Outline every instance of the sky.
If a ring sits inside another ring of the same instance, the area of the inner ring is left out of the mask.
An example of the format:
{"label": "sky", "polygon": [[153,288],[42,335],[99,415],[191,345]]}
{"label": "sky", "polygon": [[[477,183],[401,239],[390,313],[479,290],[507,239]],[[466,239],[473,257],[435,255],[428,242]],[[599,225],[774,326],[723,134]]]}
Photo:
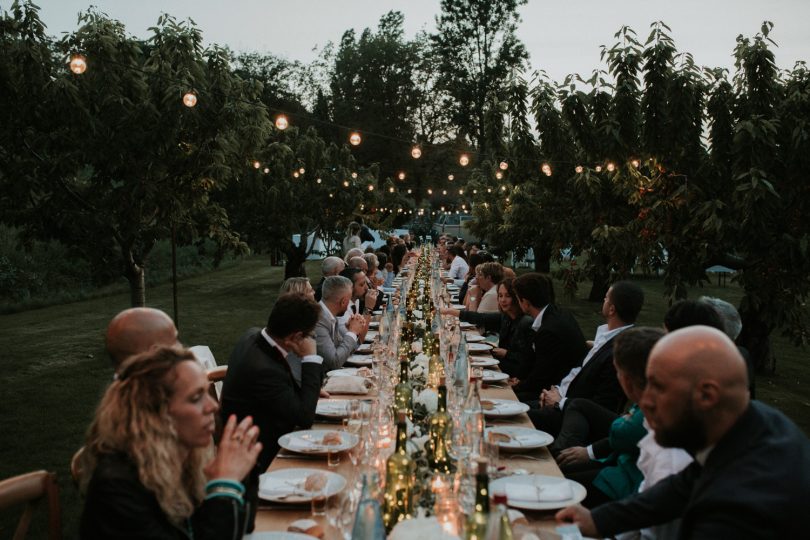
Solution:
{"label": "sky", "polygon": [[[768,20],[776,24],[770,36],[779,46],[775,51],[778,67],[790,69],[797,60],[810,60],[810,0],[531,0],[519,10],[522,20],[517,33],[529,51],[532,70],[543,69],[557,82],[573,72],[586,76],[605,65],[600,61],[600,46],[615,44],[614,34],[625,24],[634,29],[642,42],[646,40],[651,22],[662,20],[670,27],[678,52],[691,52],[699,66],[734,68],[732,55],[737,35],[752,36],[758,32],[763,21]],[[359,32],[368,27],[375,27],[381,15],[392,9],[404,12],[406,35],[411,37],[422,29],[433,31],[440,4],[437,0],[137,0],[38,0],[41,16],[52,36],[77,29],[77,14],[92,4],[110,16],[123,22],[130,33],[140,37],[148,35],[147,29],[154,24],[161,13],[168,13],[180,19],[192,18],[202,30],[205,42],[226,45],[237,52],[248,51],[267,52],[293,60],[308,62],[316,58],[312,48],[339,41],[345,29],[354,28]],[[0,8],[7,10],[10,0],[0,0]]]}

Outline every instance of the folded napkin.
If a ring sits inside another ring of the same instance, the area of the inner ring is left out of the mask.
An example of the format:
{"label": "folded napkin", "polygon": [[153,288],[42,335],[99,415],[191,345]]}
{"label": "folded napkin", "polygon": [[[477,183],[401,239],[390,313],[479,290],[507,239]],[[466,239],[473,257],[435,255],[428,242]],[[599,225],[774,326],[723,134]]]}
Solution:
{"label": "folded napkin", "polygon": [[540,486],[539,485],[525,484],[507,483],[505,487],[506,494],[509,501],[537,502],[556,502],[565,501],[573,498],[573,493],[569,481],[556,482]]}
{"label": "folded napkin", "polygon": [[259,492],[264,497],[271,498],[294,495],[305,496],[309,494],[303,487],[305,479],[296,480],[292,479],[275,478],[271,476],[264,476],[260,478]]}
{"label": "folded napkin", "polygon": [[316,407],[316,413],[344,414],[348,412],[348,406],[349,402],[345,400],[319,400]]}
{"label": "folded napkin", "polygon": [[331,394],[367,394],[370,386],[371,382],[362,377],[356,376],[345,376],[341,377],[332,377],[328,379],[324,389]]}

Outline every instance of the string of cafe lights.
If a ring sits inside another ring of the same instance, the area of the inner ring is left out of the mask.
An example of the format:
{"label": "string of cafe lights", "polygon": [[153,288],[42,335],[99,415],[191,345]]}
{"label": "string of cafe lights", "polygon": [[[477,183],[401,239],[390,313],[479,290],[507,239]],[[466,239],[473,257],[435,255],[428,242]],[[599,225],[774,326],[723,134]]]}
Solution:
{"label": "string of cafe lights", "polygon": [[[439,145],[430,143],[416,143],[388,135],[366,131],[362,135],[359,130],[300,113],[293,114],[270,108],[276,112],[273,122],[278,131],[284,131],[291,125],[289,116],[305,116],[308,121],[348,131],[348,141],[351,146],[357,147],[362,143],[364,135],[385,139],[409,145],[411,158],[418,160],[423,156],[423,147],[439,147]],[[573,165],[575,174],[583,174],[586,169],[582,164],[573,162],[552,160],[542,162],[539,168],[540,172],[547,177],[551,177],[557,165]],[[88,67],[86,55],[74,53],[69,56],[69,70],[76,75],[83,75]],[[510,162],[530,163],[528,159],[513,158],[500,160],[494,174],[495,180],[504,180]],[[189,89],[181,97],[182,104],[188,108],[195,108],[199,102],[199,93],[194,89]],[[472,160],[471,156],[480,157],[480,153],[473,151],[465,151],[459,154],[458,163],[461,167],[468,167]],[[597,173],[605,171],[612,173],[616,171],[618,165],[610,160],[593,166],[592,170]],[[263,174],[269,174],[270,170],[257,160],[252,160],[251,164],[254,169],[262,169]],[[298,167],[292,171],[293,178],[299,178],[306,173],[305,167]],[[627,163],[636,169],[640,168],[641,160],[633,157]],[[241,98],[232,98],[236,101],[255,106],[256,102]],[[397,180],[405,181],[407,176],[404,170],[397,172]],[[438,195],[439,191],[428,187],[425,191],[428,196]],[[350,188],[352,184],[348,179],[342,182],[343,188]],[[441,192],[442,196],[455,195],[444,188]],[[387,189],[392,194],[400,191],[392,186]],[[446,178],[451,182],[456,178],[451,172]],[[507,191],[506,184],[500,184],[500,191]],[[375,188],[373,184],[368,184],[367,189],[372,192]],[[352,179],[357,179],[359,173],[351,172]],[[145,70],[132,66],[126,67],[144,72]],[[465,194],[461,187],[458,191],[459,197]],[[408,187],[407,194],[412,195],[414,190]],[[323,181],[319,176],[315,182],[319,184]],[[493,189],[489,187],[486,192],[493,193]],[[472,193],[477,195],[477,190],[473,188]],[[186,83],[174,80],[179,84]]]}

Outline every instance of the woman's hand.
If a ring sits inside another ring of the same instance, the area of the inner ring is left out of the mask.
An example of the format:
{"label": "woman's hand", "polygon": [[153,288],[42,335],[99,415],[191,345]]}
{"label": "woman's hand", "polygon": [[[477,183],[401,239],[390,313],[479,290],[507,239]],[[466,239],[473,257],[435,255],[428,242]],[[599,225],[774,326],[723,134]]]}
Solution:
{"label": "woman's hand", "polygon": [[561,451],[556,458],[557,462],[561,466],[567,466],[581,463],[585,463],[591,460],[585,447],[578,446],[576,447],[571,447]]}
{"label": "woman's hand", "polygon": [[259,433],[259,428],[253,425],[251,416],[246,417],[237,425],[236,416],[231,414],[223,430],[222,436],[215,458],[205,466],[204,472],[209,480],[221,478],[240,480],[246,477],[255,464],[262,447],[261,443],[257,441]]}

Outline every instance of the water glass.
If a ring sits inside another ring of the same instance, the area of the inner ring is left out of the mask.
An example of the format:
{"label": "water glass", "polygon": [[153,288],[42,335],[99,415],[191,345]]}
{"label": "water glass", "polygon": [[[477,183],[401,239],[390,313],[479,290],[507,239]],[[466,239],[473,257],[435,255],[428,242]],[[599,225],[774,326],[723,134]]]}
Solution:
{"label": "water glass", "polygon": [[326,514],[327,498],[326,494],[327,492],[327,488],[325,484],[324,487],[320,490],[312,492],[311,507],[311,515],[316,517],[320,516],[324,516]]}
{"label": "water glass", "polygon": [[337,468],[340,463],[340,452],[336,449],[329,449],[327,453],[327,464],[329,468]]}

